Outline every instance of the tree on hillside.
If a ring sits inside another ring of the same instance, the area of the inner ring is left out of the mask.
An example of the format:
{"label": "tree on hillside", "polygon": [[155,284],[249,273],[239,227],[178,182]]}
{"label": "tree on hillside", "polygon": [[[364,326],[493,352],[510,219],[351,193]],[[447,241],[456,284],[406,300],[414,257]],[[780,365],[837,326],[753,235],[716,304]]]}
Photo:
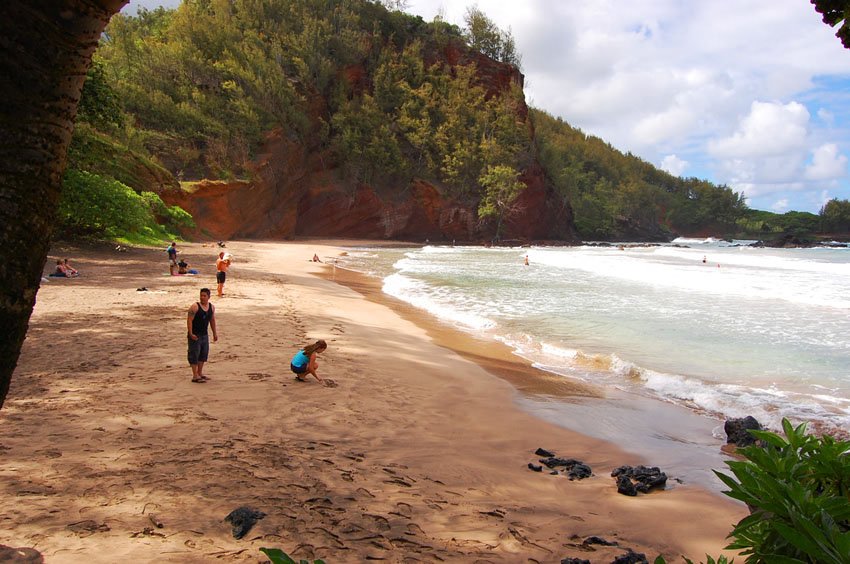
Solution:
{"label": "tree on hillside", "polygon": [[71,139],[76,111],[87,70],[101,34],[111,18],[128,0],[4,0],[0,5],[0,75],[16,79],[0,81],[0,97],[3,101],[3,114],[0,125],[0,246],[7,250],[0,267],[0,326],[4,330],[0,341],[0,408],[4,402],[26,333],[47,255],[56,216],[67,149]]}
{"label": "tree on hillside", "polygon": [[502,165],[488,167],[479,179],[479,184],[486,190],[479,204],[478,212],[479,218],[483,220],[495,217],[497,221],[495,239],[500,239],[502,226],[504,219],[520,211],[517,201],[520,194],[526,187],[524,183],[518,180],[519,173],[511,167]]}
{"label": "tree on hillside", "polygon": [[510,30],[504,32],[475,5],[467,9],[464,19],[466,27],[464,35],[472,48],[493,59],[519,67],[520,59],[516,49],[515,41]]}
{"label": "tree on hillside", "polygon": [[844,47],[850,49],[850,25],[848,25],[848,16],[850,16],[850,0],[810,0],[815,7],[816,11],[820,13],[823,17],[823,22],[833,27],[840,23],[841,25],[836,33],[836,37],[840,39]]}
{"label": "tree on hillside", "polygon": [[830,233],[845,232],[850,231],[850,200],[831,199],[820,209],[819,214],[821,221],[821,228],[822,232]]}

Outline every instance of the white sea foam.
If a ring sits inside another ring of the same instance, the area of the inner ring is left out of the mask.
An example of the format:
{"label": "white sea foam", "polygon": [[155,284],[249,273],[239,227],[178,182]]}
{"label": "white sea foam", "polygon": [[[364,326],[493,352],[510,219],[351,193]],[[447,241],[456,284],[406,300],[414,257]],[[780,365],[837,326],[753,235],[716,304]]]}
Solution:
{"label": "white sea foam", "polygon": [[[422,249],[396,249],[375,251],[379,257],[353,257],[384,278],[385,291],[468,331],[493,335],[544,370],[604,386],[611,386],[677,403],[701,411],[733,417],[751,415],[774,427],[784,415],[795,421],[815,421],[827,428],[850,428],[850,319],[850,254],[845,250],[731,248],[719,241],[697,240],[698,248],[650,247],[494,248],[428,246]],[[523,256],[529,255],[530,267],[523,266]],[[701,264],[703,255],[713,267]]]}
{"label": "white sea foam", "polygon": [[441,319],[464,327],[469,329],[484,330],[494,326],[494,322],[484,317],[458,309],[434,299],[428,295],[425,285],[409,277],[399,274],[394,274],[384,279],[383,292],[403,300],[418,308],[422,309]]}
{"label": "white sea foam", "polygon": [[[691,294],[733,295],[758,299],[776,299],[817,306],[850,309],[850,263],[841,264],[765,256],[754,257],[730,254],[724,255],[722,268],[714,267],[714,256],[707,266],[701,263],[701,255],[692,251],[665,247],[633,250],[626,252],[608,249],[603,250],[557,251],[542,253],[535,257],[536,263],[569,270],[580,270],[601,279],[615,278],[653,288],[662,286]],[[653,260],[646,255],[658,256],[661,260]],[[675,262],[664,260],[666,258],[680,259]]]}

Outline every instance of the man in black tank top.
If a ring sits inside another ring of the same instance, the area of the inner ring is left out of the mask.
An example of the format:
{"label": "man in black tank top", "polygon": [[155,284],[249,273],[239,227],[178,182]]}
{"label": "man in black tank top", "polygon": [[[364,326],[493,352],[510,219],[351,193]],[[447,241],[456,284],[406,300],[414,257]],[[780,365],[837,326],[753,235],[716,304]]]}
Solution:
{"label": "man in black tank top", "polygon": [[212,329],[213,341],[217,342],[217,332],[214,307],[209,301],[211,291],[207,288],[202,288],[200,292],[199,300],[189,308],[187,320],[188,338],[188,360],[192,370],[192,382],[203,383],[209,379],[203,374],[204,363],[208,360],[209,342],[208,327]]}

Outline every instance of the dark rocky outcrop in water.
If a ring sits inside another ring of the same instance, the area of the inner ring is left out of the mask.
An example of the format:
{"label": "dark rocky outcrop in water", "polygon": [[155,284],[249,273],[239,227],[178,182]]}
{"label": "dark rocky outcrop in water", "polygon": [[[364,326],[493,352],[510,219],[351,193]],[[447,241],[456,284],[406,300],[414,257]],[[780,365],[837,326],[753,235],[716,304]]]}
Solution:
{"label": "dark rocky outcrop in water", "polygon": [[638,492],[643,493],[647,493],[653,489],[664,487],[668,478],[666,474],[657,467],[648,467],[640,465],[635,467],[627,466],[621,466],[612,471],[611,476],[617,479],[618,492],[625,495],[635,496]]}
{"label": "dark rocky outcrop in water", "polygon": [[727,444],[734,444],[738,446],[748,446],[756,443],[756,439],[747,430],[761,430],[762,426],[752,415],[747,417],[727,420],[724,425],[724,430],[727,436]]}
{"label": "dark rocky outcrop in water", "polygon": [[556,455],[555,454],[549,451],[542,448],[538,448],[535,452],[534,454],[538,456],[550,458],[548,457],[553,457]]}
{"label": "dark rocky outcrop in water", "polygon": [[774,240],[766,241],[758,241],[748,246],[755,247],[778,248],[807,248],[817,246],[821,243],[810,239],[802,238],[789,234],[786,234]]}

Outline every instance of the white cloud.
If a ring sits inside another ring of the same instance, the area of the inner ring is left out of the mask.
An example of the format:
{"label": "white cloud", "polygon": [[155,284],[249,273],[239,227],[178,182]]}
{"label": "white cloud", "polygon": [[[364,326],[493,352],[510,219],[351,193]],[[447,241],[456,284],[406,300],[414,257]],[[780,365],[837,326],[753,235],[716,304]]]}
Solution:
{"label": "white cloud", "polygon": [[819,108],[817,114],[819,119],[825,123],[828,127],[832,127],[835,122],[835,117],[834,113],[823,108]]}
{"label": "white cloud", "polygon": [[848,160],[846,156],[839,154],[837,144],[829,143],[820,146],[813,151],[812,163],[806,167],[805,174],[805,178],[811,180],[824,180],[840,178],[846,176],[847,162]]}
{"label": "white cloud", "polygon": [[687,167],[689,163],[686,161],[681,159],[674,154],[663,157],[660,168],[675,176],[681,176],[684,171]]}
{"label": "white cloud", "polygon": [[[844,173],[846,162],[840,152],[830,153],[824,146],[850,147],[847,102],[840,99],[850,80],[850,54],[805,0],[753,0],[693,2],[662,0],[567,2],[560,0],[526,0],[518,4],[501,0],[410,0],[408,11],[430,21],[442,7],[446,22],[462,25],[466,7],[476,4],[502,29],[512,28],[528,83],[526,94],[536,105],[620,149],[634,153],[650,162],[661,162],[669,154],[689,163],[689,169],[716,174],[709,179],[752,194],[776,194],[771,201],[758,202],[769,208],[777,199],[787,199],[791,208],[801,205],[812,208],[827,180],[842,183],[828,188],[838,197],[850,198],[850,183]],[[173,4],[177,0],[131,0],[131,6]]]}
{"label": "white cloud", "polygon": [[772,211],[779,213],[783,213],[788,210],[789,206],[788,198],[784,198],[775,202],[771,207]]}
{"label": "white cloud", "polygon": [[796,152],[805,148],[809,118],[809,113],[803,105],[797,102],[791,102],[787,104],[753,101],[749,113],[740,121],[738,129],[730,136],[709,142],[708,149],[714,156],[725,158],[779,156],[792,152]]}

